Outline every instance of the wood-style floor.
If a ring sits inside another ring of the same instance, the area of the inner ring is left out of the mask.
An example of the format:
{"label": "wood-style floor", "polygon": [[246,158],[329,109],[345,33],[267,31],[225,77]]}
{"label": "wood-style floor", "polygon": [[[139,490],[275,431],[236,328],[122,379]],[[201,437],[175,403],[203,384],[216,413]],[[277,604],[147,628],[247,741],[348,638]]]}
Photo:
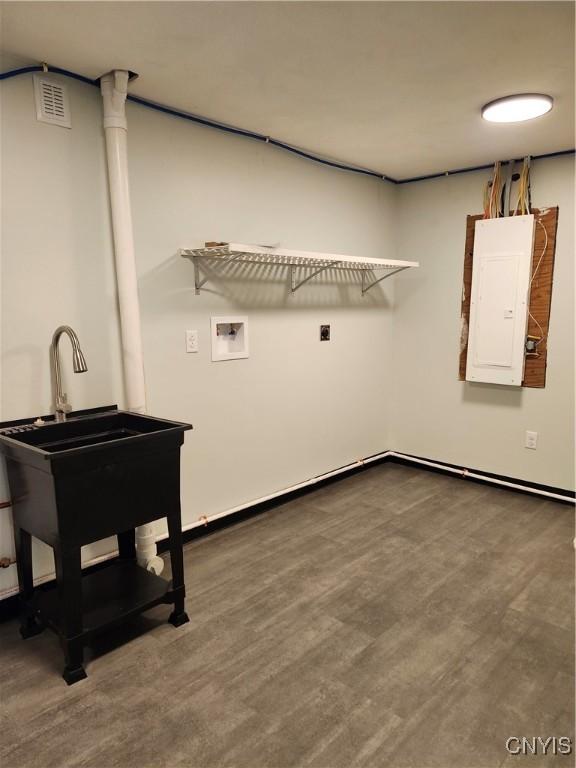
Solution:
{"label": "wood-style floor", "polygon": [[1,768],[85,766],[132,768],[218,768],[358,767],[391,768],[483,768],[574,764],[574,757],[508,757],[504,744],[509,736],[571,736],[574,740],[574,518],[569,506],[387,463],[343,480],[186,546],[189,625],[176,629],[165,623],[169,609],[161,606],[121,635],[106,638],[87,663],[88,679],[68,688],[61,678],[61,656],[55,637],[49,632],[23,642],[13,621],[0,626]]}

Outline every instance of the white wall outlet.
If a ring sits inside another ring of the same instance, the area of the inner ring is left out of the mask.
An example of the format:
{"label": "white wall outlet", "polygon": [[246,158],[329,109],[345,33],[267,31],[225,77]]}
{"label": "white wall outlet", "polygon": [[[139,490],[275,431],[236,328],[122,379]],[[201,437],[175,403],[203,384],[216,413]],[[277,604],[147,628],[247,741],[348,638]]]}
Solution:
{"label": "white wall outlet", "polygon": [[525,436],[525,448],[530,449],[536,450],[537,444],[538,433],[534,431],[526,431]]}
{"label": "white wall outlet", "polygon": [[185,336],[186,342],[186,353],[194,353],[198,352],[198,330],[186,330]]}

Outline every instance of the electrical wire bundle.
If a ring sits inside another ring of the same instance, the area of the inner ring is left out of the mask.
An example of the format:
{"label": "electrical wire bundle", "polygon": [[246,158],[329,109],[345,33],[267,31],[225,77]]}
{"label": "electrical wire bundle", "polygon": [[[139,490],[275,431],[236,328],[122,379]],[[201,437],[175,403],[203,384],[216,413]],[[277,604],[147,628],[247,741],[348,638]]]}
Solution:
{"label": "electrical wire bundle", "polygon": [[[522,169],[518,182],[518,196],[516,206],[514,211],[514,215],[523,215],[530,214],[531,210],[530,160],[529,156],[524,158]],[[528,339],[533,342],[532,348],[526,354],[537,357],[539,357],[538,349],[539,345],[545,340],[545,335],[542,327],[529,310],[529,317],[537,327],[539,332],[539,336],[529,336]],[[547,249],[548,243],[548,235],[545,225],[537,218],[536,223],[543,229],[544,235],[544,246],[530,280],[530,290],[538,272]]]}
{"label": "electrical wire bundle", "polygon": [[[537,357],[539,356],[538,347],[546,338],[542,327],[530,311],[528,313],[530,318],[537,327],[540,334],[539,338],[535,336],[529,337],[534,341],[533,349],[527,351],[528,355]],[[542,227],[545,239],[543,248],[536,266],[531,276],[529,288],[529,296],[531,292],[532,285],[541,265],[543,259],[546,253],[548,242],[548,234],[545,225],[537,218],[537,223]]]}
{"label": "electrical wire bundle", "polygon": [[503,187],[502,181],[501,166],[501,162],[496,162],[494,168],[492,179],[487,182],[484,191],[484,219],[497,218],[502,215],[501,206],[501,202]]}
{"label": "electrical wire bundle", "polygon": [[525,157],[523,163],[518,184],[518,197],[516,207],[514,211],[514,215],[524,215],[530,213],[531,205],[530,174],[530,157]]}
{"label": "electrical wire bundle", "polygon": [[[492,178],[487,183],[484,189],[483,219],[503,217],[503,196],[504,188],[500,162],[495,162]],[[531,213],[530,156],[524,157],[521,174],[510,175],[507,184],[518,179],[518,194],[516,206],[513,215],[525,215]],[[529,310],[529,317],[538,329],[539,335],[531,335],[527,336],[526,352],[527,356],[539,357],[538,347],[547,339],[542,327]],[[548,242],[548,233],[544,224],[537,218],[535,223],[543,229],[544,235],[544,245],[535,268],[531,276],[529,287],[530,292],[547,250]]]}

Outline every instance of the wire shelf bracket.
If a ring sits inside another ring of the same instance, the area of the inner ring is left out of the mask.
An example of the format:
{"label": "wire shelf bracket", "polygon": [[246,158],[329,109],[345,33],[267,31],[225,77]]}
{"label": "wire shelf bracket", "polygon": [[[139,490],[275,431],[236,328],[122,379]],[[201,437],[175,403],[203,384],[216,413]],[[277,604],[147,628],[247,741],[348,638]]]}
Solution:
{"label": "wire shelf bracket", "polygon": [[363,295],[374,286],[379,283],[397,273],[409,268],[408,266],[403,266],[392,270],[387,273],[379,278],[374,280],[366,285],[366,271],[362,271],[362,293]]}
{"label": "wire shelf bracket", "polygon": [[201,277],[200,268],[200,264],[196,258],[193,263],[194,268],[195,282],[195,294],[198,295],[200,294],[200,291],[203,285],[207,282],[208,278],[207,276]]}
{"label": "wire shelf bracket", "polygon": [[291,288],[292,292],[294,292],[303,285],[319,274],[330,268],[335,267],[342,262],[334,262],[329,265],[322,266],[318,269],[313,272],[305,278],[299,281],[297,279],[297,267],[293,266],[290,267],[291,273]]}
{"label": "wire shelf bracket", "polygon": [[[180,249],[179,255],[192,261],[194,269],[195,292],[198,296],[209,277],[202,269],[203,261],[259,265],[274,265],[290,268],[291,292],[296,291],[315,277],[327,270],[348,271],[360,272],[362,277],[362,295],[366,294],[371,288],[390,276],[406,269],[418,267],[418,262],[358,257],[338,254],[298,251],[267,246],[230,243],[218,243],[208,242],[203,248],[191,249]],[[369,279],[382,269],[386,273],[375,279]],[[301,277],[302,270],[312,270],[305,277]]]}

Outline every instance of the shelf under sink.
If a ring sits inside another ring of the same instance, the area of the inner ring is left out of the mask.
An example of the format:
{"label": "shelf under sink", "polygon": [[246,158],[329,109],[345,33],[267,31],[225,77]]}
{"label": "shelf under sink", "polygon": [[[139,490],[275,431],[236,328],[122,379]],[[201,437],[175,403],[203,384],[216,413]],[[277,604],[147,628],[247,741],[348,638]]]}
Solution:
{"label": "shelf under sink", "polygon": [[[166,580],[142,568],[132,561],[116,560],[101,568],[82,576],[82,600],[83,634],[88,635],[110,627],[161,603],[170,602],[171,583]],[[60,607],[57,590],[57,586],[53,583],[50,587],[37,590],[35,604],[43,622],[61,634]]]}

